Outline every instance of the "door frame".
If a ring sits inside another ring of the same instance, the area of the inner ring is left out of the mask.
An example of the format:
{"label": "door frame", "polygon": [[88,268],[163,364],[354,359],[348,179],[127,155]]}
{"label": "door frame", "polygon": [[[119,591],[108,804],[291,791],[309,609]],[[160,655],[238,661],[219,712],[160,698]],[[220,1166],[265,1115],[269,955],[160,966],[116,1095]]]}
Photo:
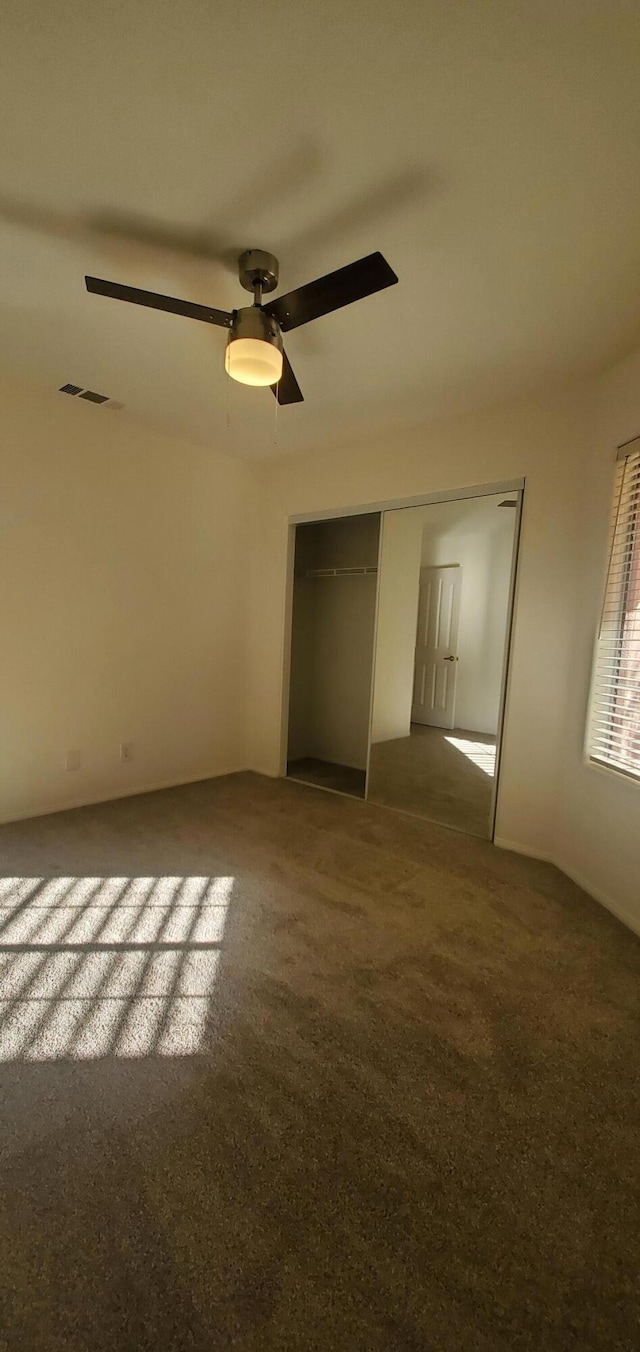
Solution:
{"label": "door frame", "polygon": [[512,655],[520,548],[525,488],[525,480],[518,491],[511,562],[511,570],[507,603],[507,617],[500,696],[496,748],[495,768],[491,803],[490,826],[490,842],[494,842],[499,790],[499,785],[504,736],[506,726],[509,674]]}
{"label": "door frame", "polygon": [[[400,498],[337,507],[289,515],[287,519],[287,560],[286,565],[282,659],[281,664],[282,679],[280,713],[280,742],[279,776],[286,778],[290,684],[291,646],[296,525],[307,523],[388,511],[506,493],[517,493],[517,501],[508,603],[508,615],[500,696],[495,772],[492,794],[490,822],[490,840],[494,841],[503,742],[507,722],[508,684],[513,641],[521,530],[526,479],[521,477]],[[373,701],[370,697],[369,726],[365,801],[368,787]],[[374,656],[377,630],[379,591],[379,571],[376,592],[376,614],[374,628]],[[383,520],[381,520],[379,552],[381,548]],[[372,665],[372,693],[375,668],[375,659]]]}

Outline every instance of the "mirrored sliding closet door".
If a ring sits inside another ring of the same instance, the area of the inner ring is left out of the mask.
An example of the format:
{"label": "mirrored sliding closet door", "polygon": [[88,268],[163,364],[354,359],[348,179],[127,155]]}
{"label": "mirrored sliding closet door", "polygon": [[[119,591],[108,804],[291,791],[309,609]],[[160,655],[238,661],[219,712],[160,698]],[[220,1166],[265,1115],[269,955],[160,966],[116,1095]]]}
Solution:
{"label": "mirrored sliding closet door", "polygon": [[510,492],[387,511],[383,516],[375,652],[375,667],[367,799],[479,836],[492,837],[494,782],[501,717],[519,507],[519,494]]}

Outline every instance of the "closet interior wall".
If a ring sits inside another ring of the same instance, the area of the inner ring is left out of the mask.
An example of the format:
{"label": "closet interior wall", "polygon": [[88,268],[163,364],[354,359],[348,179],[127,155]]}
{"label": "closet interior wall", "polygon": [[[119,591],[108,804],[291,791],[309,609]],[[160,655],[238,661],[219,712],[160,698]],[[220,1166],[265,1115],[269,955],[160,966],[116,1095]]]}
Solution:
{"label": "closet interior wall", "polygon": [[296,531],[292,625],[287,773],[294,777],[364,797],[371,698],[380,518],[377,513],[298,525]]}

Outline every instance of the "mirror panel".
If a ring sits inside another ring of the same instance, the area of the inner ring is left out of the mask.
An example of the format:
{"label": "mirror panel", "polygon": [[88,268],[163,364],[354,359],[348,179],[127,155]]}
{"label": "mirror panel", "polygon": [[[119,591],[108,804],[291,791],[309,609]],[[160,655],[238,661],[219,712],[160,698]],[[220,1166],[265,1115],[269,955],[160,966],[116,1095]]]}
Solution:
{"label": "mirror panel", "polygon": [[492,837],[494,788],[506,648],[509,624],[519,494],[512,492],[387,511],[383,516],[375,654],[375,667],[367,789],[367,799],[479,836]]}

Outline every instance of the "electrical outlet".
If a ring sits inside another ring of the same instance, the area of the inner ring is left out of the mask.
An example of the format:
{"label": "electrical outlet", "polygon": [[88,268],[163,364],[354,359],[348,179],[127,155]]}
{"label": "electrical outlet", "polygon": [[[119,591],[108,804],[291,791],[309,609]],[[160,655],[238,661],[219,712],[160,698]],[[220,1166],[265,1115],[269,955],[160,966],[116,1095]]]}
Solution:
{"label": "electrical outlet", "polygon": [[73,749],[66,752],[65,765],[66,771],[73,771],[78,770],[81,766],[81,751],[78,749]]}
{"label": "electrical outlet", "polygon": [[120,742],[120,759],[123,764],[133,760],[133,741]]}

